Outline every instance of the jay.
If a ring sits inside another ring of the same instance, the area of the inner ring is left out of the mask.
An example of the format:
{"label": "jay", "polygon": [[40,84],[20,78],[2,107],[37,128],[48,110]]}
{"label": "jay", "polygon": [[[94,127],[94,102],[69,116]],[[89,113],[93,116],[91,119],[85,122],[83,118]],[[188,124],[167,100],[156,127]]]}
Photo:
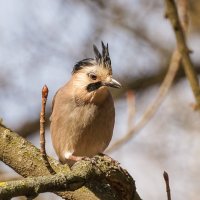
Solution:
{"label": "jay", "polygon": [[119,82],[112,78],[112,73],[111,60],[109,54],[108,43],[106,47],[102,41],[102,53],[100,53],[96,46],[93,44],[95,58],[90,58],[84,59],[76,63],[73,69],[71,79],[57,91],[52,104],[52,110],[50,130],[53,146],[61,162],[70,164],[87,157],[93,157],[93,156],[103,152],[109,144],[112,137],[115,119],[115,111],[113,99],[108,87],[119,88],[122,86]]}

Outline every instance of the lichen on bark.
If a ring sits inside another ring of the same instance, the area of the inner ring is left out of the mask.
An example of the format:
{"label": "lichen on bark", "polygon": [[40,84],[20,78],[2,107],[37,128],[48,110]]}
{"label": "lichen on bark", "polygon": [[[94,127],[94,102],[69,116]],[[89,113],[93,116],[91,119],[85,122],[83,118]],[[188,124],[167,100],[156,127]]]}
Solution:
{"label": "lichen on bark", "polygon": [[[67,165],[63,165],[54,159],[49,157],[49,160],[52,167],[58,174],[64,174],[71,173],[71,169],[78,177],[78,174],[83,177],[85,176],[85,181],[84,185],[74,191],[69,191],[59,192],[52,189],[51,192],[53,192],[65,199],[81,200],[82,199],[95,200],[99,199],[108,200],[129,199],[134,200],[139,200],[140,198],[136,191],[135,185],[134,181],[127,171],[121,168],[118,163],[116,163],[108,157],[102,156],[95,156],[95,165],[91,169],[87,169],[86,164],[87,166],[87,161],[82,161],[76,164],[70,169]],[[38,149],[28,141],[23,138],[16,133],[5,127],[0,125],[0,160],[9,166],[13,169],[19,174],[24,177],[28,177],[49,176],[50,174],[43,162],[39,149]],[[94,170],[89,173],[95,173],[93,177],[87,178],[88,174],[89,174],[88,170]],[[99,172],[101,179],[97,178]]]}

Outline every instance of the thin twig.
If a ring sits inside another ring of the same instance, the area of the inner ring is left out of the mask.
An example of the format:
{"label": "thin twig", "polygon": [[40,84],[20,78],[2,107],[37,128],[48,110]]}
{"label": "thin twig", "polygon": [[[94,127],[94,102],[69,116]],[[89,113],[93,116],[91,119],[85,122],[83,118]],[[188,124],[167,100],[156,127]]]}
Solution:
{"label": "thin twig", "polygon": [[169,19],[171,23],[175,33],[177,44],[178,49],[180,53],[182,56],[182,61],[184,68],[184,70],[188,79],[193,92],[193,94],[195,98],[197,106],[196,107],[199,111],[200,109],[200,88],[199,84],[198,77],[194,69],[194,67],[189,54],[191,52],[190,51],[187,46],[185,36],[185,34],[182,27],[181,26],[180,20],[178,14],[177,8],[174,0],[165,0],[166,6],[166,11],[167,9],[166,15]]}
{"label": "thin twig", "polygon": [[189,21],[188,8],[189,4],[188,6],[188,0],[177,0],[177,3],[178,11],[180,19],[181,25],[185,33],[185,35],[186,35],[188,31]]}
{"label": "thin twig", "polygon": [[47,167],[48,171],[52,174],[55,174],[55,172],[51,166],[48,160],[47,153],[46,155],[45,142],[45,111],[46,105],[48,94],[48,87],[45,85],[42,89],[42,104],[40,116],[40,151],[46,167]]}
{"label": "thin twig", "polygon": [[[155,99],[147,108],[139,122],[134,126],[130,129],[128,131],[122,138],[117,141],[109,148],[108,148],[106,152],[110,152],[115,150],[131,139],[136,132],[138,133],[150,120],[156,112],[165,98],[172,84],[176,74],[179,68],[181,60],[181,56],[177,49],[173,51],[173,53],[169,67],[169,68],[164,80],[161,85],[159,89],[158,93]],[[180,14],[181,24],[186,34],[188,30],[189,17],[188,16],[188,4],[187,0],[179,0],[178,3],[178,7],[180,7]],[[168,11],[165,12],[168,13]]]}
{"label": "thin twig", "polygon": [[146,125],[156,112],[165,98],[171,86],[179,67],[180,63],[181,57],[178,51],[175,50],[172,56],[171,62],[167,73],[165,78],[159,89],[159,90],[155,99],[147,108],[145,112],[139,122],[129,130],[125,135],[125,136],[120,139],[111,145],[106,151],[106,153],[110,152],[115,150],[125,143],[129,141],[136,132],[138,133],[139,131],[140,130]]}
{"label": "thin twig", "polygon": [[171,200],[171,195],[169,181],[169,177],[167,172],[165,170],[163,174],[163,175],[165,182],[166,186],[167,198],[169,200]]}

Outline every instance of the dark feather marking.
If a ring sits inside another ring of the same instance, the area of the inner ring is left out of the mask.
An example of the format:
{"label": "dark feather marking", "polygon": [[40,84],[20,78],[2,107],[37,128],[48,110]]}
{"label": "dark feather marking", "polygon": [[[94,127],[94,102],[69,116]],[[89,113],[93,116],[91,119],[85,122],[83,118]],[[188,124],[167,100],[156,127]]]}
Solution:
{"label": "dark feather marking", "polygon": [[72,74],[76,73],[79,69],[80,70],[84,67],[94,66],[96,63],[94,59],[92,58],[86,58],[88,59],[84,59],[76,63],[73,69]]}
{"label": "dark feather marking", "polygon": [[103,84],[99,81],[100,82],[91,83],[86,87],[88,88],[86,88],[88,92],[91,92],[101,87],[102,85]]}
{"label": "dark feather marking", "polygon": [[109,55],[108,42],[106,46],[105,46],[103,42],[101,42],[102,46],[102,56],[103,62],[106,68],[107,68],[112,71],[111,64],[111,60]]}
{"label": "dark feather marking", "polygon": [[102,46],[102,55],[99,51],[98,49],[94,44],[93,46],[95,57],[95,59],[90,58],[84,59],[76,63],[73,69],[72,74],[73,74],[85,67],[89,67],[91,66],[98,65],[108,69],[109,70],[109,74],[112,74],[111,60],[109,54],[108,44],[105,46],[103,42],[101,42]]}
{"label": "dark feather marking", "polygon": [[102,55],[100,53],[98,49],[95,45],[93,45],[93,49],[95,54],[95,56],[97,63],[100,63],[102,59]]}

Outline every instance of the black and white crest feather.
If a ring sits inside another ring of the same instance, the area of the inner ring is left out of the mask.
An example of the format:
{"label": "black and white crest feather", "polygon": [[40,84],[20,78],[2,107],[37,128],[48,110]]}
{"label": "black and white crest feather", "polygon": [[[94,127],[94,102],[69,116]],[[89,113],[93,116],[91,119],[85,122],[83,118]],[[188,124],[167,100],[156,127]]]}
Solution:
{"label": "black and white crest feather", "polygon": [[98,65],[101,67],[107,68],[109,71],[111,75],[112,73],[111,60],[109,54],[108,44],[105,46],[103,42],[101,42],[102,46],[102,55],[99,51],[98,49],[94,44],[93,47],[94,52],[95,56],[95,59],[90,58],[84,59],[76,63],[76,64],[73,69],[72,74],[77,72],[79,70],[85,67],[91,66]]}
{"label": "black and white crest feather", "polygon": [[106,68],[112,73],[111,60],[109,54],[108,44],[105,46],[103,42],[101,42],[102,46],[102,54],[100,54],[100,53],[95,45],[93,45],[95,55],[96,61],[99,65]]}

